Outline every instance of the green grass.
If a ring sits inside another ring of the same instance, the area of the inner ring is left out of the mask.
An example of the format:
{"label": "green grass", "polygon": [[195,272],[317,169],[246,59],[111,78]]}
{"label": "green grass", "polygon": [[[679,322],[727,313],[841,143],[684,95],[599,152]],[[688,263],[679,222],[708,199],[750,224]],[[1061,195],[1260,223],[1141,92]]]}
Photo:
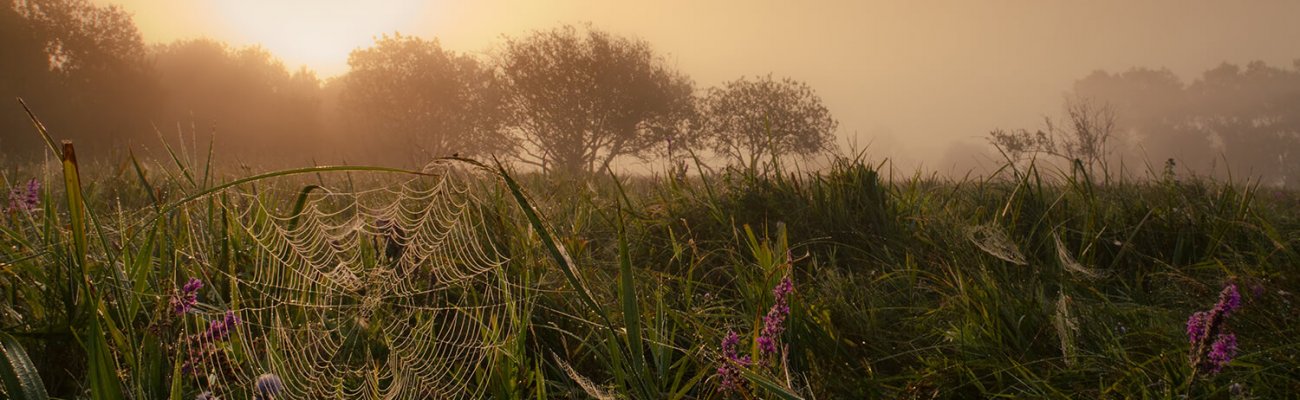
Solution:
{"label": "green grass", "polygon": [[[885,180],[878,165],[846,157],[817,173],[730,171],[687,179],[602,176],[574,183],[482,165],[484,222],[509,262],[501,268],[521,290],[508,317],[514,328],[484,327],[484,335],[504,337],[490,370],[473,371],[474,383],[497,398],[569,398],[602,395],[630,398],[1099,398],[1227,398],[1233,384],[1254,398],[1285,398],[1300,390],[1300,312],[1296,304],[1300,200],[1294,193],[1254,185],[1195,180],[1109,181],[1105,186],[1061,171],[1005,169],[997,178],[954,180],[919,177]],[[169,337],[155,333],[168,312],[168,297],[185,276],[203,276],[217,289],[202,300],[216,307],[238,307],[243,246],[251,239],[230,228],[227,192],[253,193],[284,205],[284,215],[297,215],[315,189],[349,191],[394,184],[413,176],[408,172],[364,167],[321,168],[222,176],[219,165],[174,152],[167,162],[136,160],[64,171],[62,164],[10,166],[4,171],[5,191],[35,176],[44,184],[38,211],[5,213],[0,225],[0,327],[7,363],[0,371],[11,398],[39,398],[32,381],[56,398],[191,398],[199,393],[195,380],[179,374],[182,355]],[[1238,358],[1219,375],[1191,379],[1185,325],[1189,313],[1209,308],[1228,281],[1241,286],[1245,307],[1228,321],[1241,344]],[[780,357],[768,357],[742,372],[748,383],[740,393],[718,393],[719,344],[729,331],[741,334],[743,352],[757,354],[753,340],[773,299],[771,289],[785,275],[796,283]],[[1002,233],[1025,263],[1009,262],[975,243],[974,226]],[[232,360],[254,364],[249,355],[232,354]],[[1092,274],[1067,269],[1074,261]],[[211,261],[195,265],[187,256]]]}

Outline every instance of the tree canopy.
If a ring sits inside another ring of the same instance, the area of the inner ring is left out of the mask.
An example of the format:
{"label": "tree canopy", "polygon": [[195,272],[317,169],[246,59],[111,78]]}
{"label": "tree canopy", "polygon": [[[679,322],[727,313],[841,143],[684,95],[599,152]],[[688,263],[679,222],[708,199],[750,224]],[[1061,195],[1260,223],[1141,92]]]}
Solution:
{"label": "tree canopy", "polygon": [[1070,164],[1077,164],[1085,168],[1086,172],[1093,174],[1100,166],[1102,174],[1107,171],[1108,159],[1111,155],[1110,142],[1115,132],[1115,113],[1111,104],[1099,104],[1091,99],[1071,98],[1066,100],[1064,108],[1064,118],[1058,119],[1044,116],[1044,128],[1033,132],[1024,129],[1010,130],[996,129],[989,133],[989,140],[1012,162],[1021,161],[1032,155],[1044,154],[1056,157]]}
{"label": "tree canopy", "polygon": [[[119,7],[97,5],[88,0],[0,0],[0,96],[23,97],[56,137],[76,140],[90,157],[128,146],[138,153],[156,149],[159,132],[166,141],[175,141],[178,129],[184,141],[201,147],[211,138],[218,154],[236,153],[240,159],[296,163],[323,157],[337,161],[421,164],[431,157],[498,155],[551,172],[577,176],[602,171],[617,160],[665,158],[681,163],[689,152],[712,148],[716,155],[747,163],[774,154],[807,154],[829,146],[836,123],[809,85],[787,79],[739,79],[699,95],[692,80],[665,62],[647,41],[587,27],[563,26],[503,40],[487,58],[444,49],[437,40],[396,34],[379,37],[371,46],[352,51],[346,74],[323,81],[307,68],[292,69],[261,47],[234,48],[212,39],[196,39],[146,46],[129,15]],[[45,148],[19,106],[0,107],[1,142],[8,156],[37,155]]]}
{"label": "tree canopy", "polygon": [[706,140],[712,150],[739,165],[754,168],[765,158],[790,154],[806,155],[825,150],[832,145],[837,122],[812,88],[805,83],[786,78],[776,81],[770,75],[753,79],[742,78],[725,83],[721,87],[710,90],[704,101]]}
{"label": "tree canopy", "polygon": [[[95,144],[106,145],[120,141],[123,136],[148,127],[143,116],[156,99],[156,87],[151,77],[144,43],[129,14],[118,6],[98,6],[87,0],[10,0],[2,2],[4,10],[0,11],[1,57],[5,72],[0,75],[0,89],[6,99],[21,97],[40,111],[48,127],[61,136]],[[21,108],[11,105],[4,107],[0,120],[8,127],[31,126]],[[35,136],[11,135],[12,145],[29,147],[39,141]]]}
{"label": "tree canopy", "polygon": [[571,174],[601,171],[619,156],[649,157],[655,149],[666,145],[673,136],[681,134],[680,125],[693,114],[693,85],[690,79],[667,66],[646,41],[621,37],[603,31],[565,26],[547,31],[538,31],[523,39],[508,39],[499,60],[499,67],[507,89],[510,111],[514,116],[509,127],[523,141],[518,158],[521,162],[538,166],[544,170]]}
{"label": "tree canopy", "polygon": [[1074,93],[1116,105],[1117,130],[1125,133],[1134,147],[1127,150],[1137,158],[1161,160],[1168,159],[1203,170],[1210,168],[1237,176],[1263,177],[1266,181],[1291,186],[1300,184],[1300,105],[1300,60],[1289,68],[1269,66],[1261,62],[1254,62],[1242,67],[1227,63],[1207,71],[1189,85],[1167,70],[1136,69],[1116,74],[1097,72],[1078,82],[1074,89]]}
{"label": "tree canopy", "polygon": [[300,69],[292,73],[277,59],[261,47],[231,48],[222,43],[206,39],[197,39],[156,46],[151,49],[152,60],[164,99],[150,118],[168,137],[177,124],[187,128],[182,131],[199,136],[196,140],[205,140],[209,133],[215,136],[215,144],[220,150],[265,155],[289,144],[300,150],[312,149],[302,143],[313,143],[311,136],[319,131],[321,93],[319,81],[311,70]]}
{"label": "tree canopy", "polygon": [[502,88],[491,68],[472,57],[444,50],[437,41],[398,35],[380,37],[372,47],[354,50],[349,57],[350,71],[341,79],[341,106],[350,119],[350,126],[357,140],[368,141],[378,139],[383,150],[432,157],[456,154],[467,155],[492,154],[508,151],[514,146],[504,132],[505,114]]}

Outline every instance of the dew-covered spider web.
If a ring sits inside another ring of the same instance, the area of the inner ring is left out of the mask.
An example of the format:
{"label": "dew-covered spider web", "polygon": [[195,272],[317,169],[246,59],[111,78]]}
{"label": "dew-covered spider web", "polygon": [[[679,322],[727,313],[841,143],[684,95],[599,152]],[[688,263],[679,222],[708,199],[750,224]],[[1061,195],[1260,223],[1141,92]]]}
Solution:
{"label": "dew-covered spider web", "polygon": [[223,192],[228,237],[206,246],[207,275],[231,284],[219,289],[229,307],[200,307],[185,330],[183,370],[218,398],[268,398],[263,393],[275,391],[278,398],[412,399],[480,397],[489,371],[512,324],[516,290],[502,270],[506,259],[493,238],[493,222],[479,197],[485,177],[444,166],[432,169],[433,175],[398,179],[377,189],[348,191],[325,188],[312,191],[299,214],[293,212],[298,187],[280,188],[264,182]]}
{"label": "dew-covered spider web", "polygon": [[1018,265],[1028,265],[1027,260],[1003,229],[996,225],[990,224],[967,227],[966,232],[969,240],[986,253],[1007,262]]}

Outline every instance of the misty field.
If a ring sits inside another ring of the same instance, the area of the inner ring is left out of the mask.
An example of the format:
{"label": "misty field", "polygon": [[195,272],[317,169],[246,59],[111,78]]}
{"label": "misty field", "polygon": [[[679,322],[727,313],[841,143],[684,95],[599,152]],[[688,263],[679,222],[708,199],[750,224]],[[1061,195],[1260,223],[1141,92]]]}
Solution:
{"label": "misty field", "polygon": [[795,168],[733,169],[685,177],[596,177],[568,181],[509,170],[489,161],[442,159],[419,171],[366,167],[317,167],[257,174],[229,172],[202,153],[101,165],[79,165],[51,144],[51,161],[5,168],[4,179],[9,199],[1,228],[1,375],[8,398],[263,398],[1077,398],[1283,398],[1298,391],[1296,281],[1297,195],[1253,184],[1228,184],[1169,174],[1148,180],[1099,182],[1078,171],[1008,165],[993,178],[958,180],[888,177],[888,167],[842,156],[821,172],[795,172]]}
{"label": "misty field", "polygon": [[1300,2],[1130,2],[710,1],[706,2],[474,1],[0,0],[0,399],[23,399],[840,399],[1055,398],[1266,399],[1300,397],[1300,276],[1300,63],[1296,58]]}

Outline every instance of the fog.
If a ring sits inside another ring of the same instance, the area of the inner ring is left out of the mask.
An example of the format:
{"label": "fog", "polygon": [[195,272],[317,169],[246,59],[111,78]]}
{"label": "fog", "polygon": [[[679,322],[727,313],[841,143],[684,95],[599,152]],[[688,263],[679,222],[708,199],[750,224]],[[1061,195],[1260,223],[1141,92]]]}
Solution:
{"label": "fog", "polygon": [[[1264,175],[1277,182],[1289,181],[1285,149],[1295,147],[1297,99],[1297,70],[1300,3],[1286,1],[1224,2],[1147,1],[1055,2],[1023,1],[969,2],[824,2],[810,5],[778,1],[647,2],[548,1],[398,2],[289,1],[270,6],[255,1],[94,1],[97,6],[115,5],[131,16],[152,72],[132,76],[130,87],[59,89],[133,92],[142,117],[106,125],[102,120],[79,125],[73,119],[113,118],[88,109],[96,103],[127,107],[122,101],[87,102],[76,107],[59,105],[59,96],[24,91],[41,85],[11,83],[2,87],[5,97],[23,96],[52,128],[64,128],[63,136],[94,141],[85,128],[131,137],[134,145],[156,147],[155,125],[172,138],[177,130],[219,133],[228,159],[255,159],[269,153],[283,156],[285,143],[311,142],[291,153],[293,161],[366,159],[341,150],[364,138],[380,140],[356,122],[374,115],[345,118],[336,110],[353,51],[371,47],[387,33],[433,41],[454,60],[474,60],[484,70],[496,68],[510,40],[520,42],[567,25],[598,32],[645,43],[667,71],[690,80],[699,95],[730,82],[789,79],[809,87],[835,120],[834,143],[841,152],[865,149],[871,158],[892,160],[896,168],[958,173],[1001,158],[987,139],[992,130],[1044,131],[1044,117],[1063,120],[1067,99],[1085,98],[1114,108],[1116,122],[1110,157],[1134,169],[1159,168],[1169,158],[1204,173],[1226,168]],[[39,150],[19,107],[4,105],[0,144],[8,155]],[[215,56],[223,45],[238,73],[177,67],[182,57]],[[235,90],[225,84],[196,90],[217,75],[231,82],[253,80],[282,82],[254,100],[255,89]],[[615,155],[621,165],[662,165],[672,146],[647,156]],[[407,146],[390,144],[383,159],[414,162],[433,153],[391,155]],[[1151,94],[1143,71],[1168,85],[1162,94]],[[211,45],[208,52],[178,53],[197,38]],[[1192,146],[1171,132],[1207,142],[1198,149],[1178,149],[1175,145]],[[81,3],[76,1],[19,1],[7,9],[31,3]],[[17,18],[4,20],[6,32],[15,31]],[[1276,137],[1279,143],[1257,143],[1256,137]],[[446,118],[422,122],[423,126],[443,124]],[[490,112],[471,107],[457,112]],[[94,74],[118,73],[99,67]],[[178,68],[192,75],[177,78]],[[1225,85],[1255,89],[1226,90]]]}

